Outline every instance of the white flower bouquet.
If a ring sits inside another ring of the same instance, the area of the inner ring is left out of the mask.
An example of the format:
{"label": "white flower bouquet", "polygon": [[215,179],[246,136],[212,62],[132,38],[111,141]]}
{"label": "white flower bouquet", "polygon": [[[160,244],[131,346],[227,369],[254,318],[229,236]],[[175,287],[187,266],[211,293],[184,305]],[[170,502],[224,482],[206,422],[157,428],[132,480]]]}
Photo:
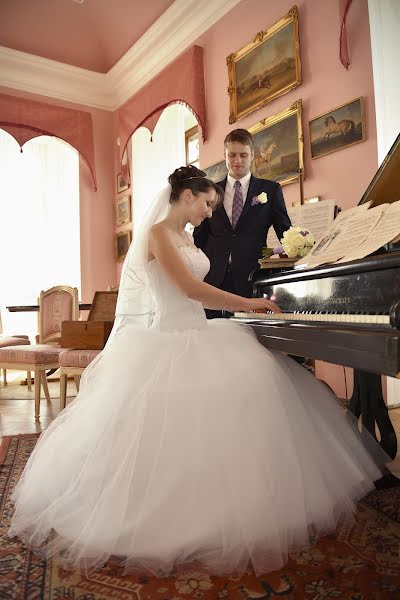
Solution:
{"label": "white flower bouquet", "polygon": [[314,244],[315,240],[314,236],[306,229],[302,227],[297,227],[291,226],[288,230],[284,232],[283,237],[280,241],[286,255],[290,258],[302,257],[306,256]]}

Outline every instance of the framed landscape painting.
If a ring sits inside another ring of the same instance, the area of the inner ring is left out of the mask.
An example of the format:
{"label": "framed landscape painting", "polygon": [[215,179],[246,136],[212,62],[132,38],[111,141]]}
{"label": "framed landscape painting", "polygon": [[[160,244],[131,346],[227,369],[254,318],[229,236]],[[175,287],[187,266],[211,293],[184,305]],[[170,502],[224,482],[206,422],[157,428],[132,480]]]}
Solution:
{"label": "framed landscape painting", "polygon": [[363,98],[358,98],[324,113],[309,121],[311,155],[313,159],[363,141],[365,137]]}
{"label": "framed landscape painting", "polygon": [[227,57],[229,84],[228,91],[230,98],[230,110],[229,123],[233,123],[242,118],[251,112],[260,108],[269,102],[297,87],[302,81],[300,55],[299,51],[298,12],[297,6],[293,6],[286,15],[266,31],[262,31],[257,34],[254,41]]}
{"label": "framed landscape painting", "polygon": [[207,178],[211,179],[215,183],[224,180],[228,173],[225,160],[217,163],[209,167],[202,169],[207,175]]}
{"label": "framed landscape painting", "polygon": [[300,169],[304,174],[302,116],[302,101],[298,100],[291,106],[278,114],[262,120],[248,130],[253,134],[255,146],[255,153],[252,171],[256,177],[273,180],[283,185],[298,181]]}

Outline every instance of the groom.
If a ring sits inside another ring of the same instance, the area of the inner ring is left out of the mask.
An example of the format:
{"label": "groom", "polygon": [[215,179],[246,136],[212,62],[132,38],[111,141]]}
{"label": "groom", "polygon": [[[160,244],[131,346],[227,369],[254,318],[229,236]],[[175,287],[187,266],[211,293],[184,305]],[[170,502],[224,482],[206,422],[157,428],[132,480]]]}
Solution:
{"label": "groom", "polygon": [[[248,297],[252,297],[252,286],[248,279],[251,272],[258,267],[258,260],[262,255],[262,247],[266,245],[268,229],[273,226],[279,240],[291,224],[286,209],[281,186],[273,181],[256,178],[251,174],[250,169],[254,156],[254,143],[252,135],[246,129],[235,129],[226,136],[224,143],[225,158],[229,176],[217,184],[225,191],[223,204],[218,205],[210,219],[206,219],[194,231],[194,240],[196,245],[203,250],[210,260],[210,270],[205,279],[207,283],[224,290]],[[221,311],[207,310],[207,318],[223,317]]]}

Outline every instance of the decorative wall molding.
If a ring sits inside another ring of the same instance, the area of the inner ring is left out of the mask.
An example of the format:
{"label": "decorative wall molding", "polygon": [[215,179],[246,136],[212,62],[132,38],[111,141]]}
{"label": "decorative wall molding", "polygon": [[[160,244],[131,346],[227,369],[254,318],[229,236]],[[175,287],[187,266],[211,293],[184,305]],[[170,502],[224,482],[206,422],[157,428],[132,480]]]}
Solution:
{"label": "decorative wall molding", "polygon": [[111,94],[106,86],[105,75],[44,58],[0,46],[0,85],[45,96],[98,108],[111,110],[114,102]]}
{"label": "decorative wall molding", "polygon": [[176,0],[165,12],[105,75],[0,46],[0,85],[20,90],[105,110],[115,110],[139,90],[193,43],[215,23],[242,0]]}

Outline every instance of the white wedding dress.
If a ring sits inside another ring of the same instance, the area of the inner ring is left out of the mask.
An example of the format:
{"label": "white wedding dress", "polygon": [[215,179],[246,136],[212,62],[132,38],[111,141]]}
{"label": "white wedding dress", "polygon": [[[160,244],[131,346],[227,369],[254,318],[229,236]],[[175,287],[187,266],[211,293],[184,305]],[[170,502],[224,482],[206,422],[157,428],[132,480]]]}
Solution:
{"label": "white wedding dress", "polygon": [[[201,304],[183,296],[153,261],[147,266],[157,308],[150,328],[140,328],[126,316],[99,358],[86,370],[78,396],[42,434],[14,494],[16,509],[9,533],[48,553],[61,552],[68,562],[99,566],[112,555],[129,569],[148,569],[158,575],[170,573],[179,565],[197,560],[213,573],[243,572],[250,562],[258,574],[279,568],[286,562],[288,551],[305,545],[315,537],[335,529],[338,519],[354,514],[355,501],[374,487],[373,482],[382,475],[345,413],[325,385],[289,357],[270,352],[259,344],[251,329],[226,319],[207,321]],[[210,268],[207,256],[189,245],[179,249],[194,274],[202,279]]]}

